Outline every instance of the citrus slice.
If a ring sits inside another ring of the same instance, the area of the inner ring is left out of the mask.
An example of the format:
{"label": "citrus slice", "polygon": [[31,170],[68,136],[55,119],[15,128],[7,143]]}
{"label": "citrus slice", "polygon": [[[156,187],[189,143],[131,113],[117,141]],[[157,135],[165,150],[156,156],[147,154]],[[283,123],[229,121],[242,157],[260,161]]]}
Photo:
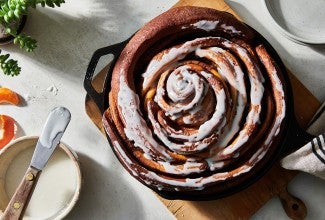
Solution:
{"label": "citrus slice", "polygon": [[6,145],[14,138],[15,132],[15,123],[14,119],[6,115],[0,115],[0,149],[1,149]]}
{"label": "citrus slice", "polygon": [[18,94],[15,92],[7,88],[0,88],[0,103],[7,103],[15,105],[18,105],[20,100]]}

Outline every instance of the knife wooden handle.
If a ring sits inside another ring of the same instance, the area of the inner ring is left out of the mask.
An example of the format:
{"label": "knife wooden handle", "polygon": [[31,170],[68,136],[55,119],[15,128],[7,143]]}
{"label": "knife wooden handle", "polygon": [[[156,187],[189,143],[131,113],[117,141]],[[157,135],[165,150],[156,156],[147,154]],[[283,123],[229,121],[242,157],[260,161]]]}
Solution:
{"label": "knife wooden handle", "polygon": [[16,191],[15,192],[4,212],[4,215],[2,216],[2,220],[9,220],[22,219],[22,218],[30,200],[32,194],[35,188],[37,182],[39,178],[41,171],[38,170],[32,167],[29,167]]}

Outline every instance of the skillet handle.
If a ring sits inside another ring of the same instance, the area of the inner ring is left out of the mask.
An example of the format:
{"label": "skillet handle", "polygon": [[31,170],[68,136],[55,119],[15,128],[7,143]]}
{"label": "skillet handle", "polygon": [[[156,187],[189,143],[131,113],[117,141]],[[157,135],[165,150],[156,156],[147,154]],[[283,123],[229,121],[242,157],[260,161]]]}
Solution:
{"label": "skillet handle", "polygon": [[[108,106],[108,99],[107,95],[110,89],[110,84],[113,68],[122,50],[125,46],[128,41],[128,40],[122,42],[102,48],[99,49],[95,51],[92,57],[88,66],[84,80],[84,87],[88,95],[92,98],[102,114],[106,109]],[[108,54],[112,54],[113,55],[113,59],[110,64],[109,68],[106,73],[103,83],[102,87],[102,91],[98,92],[97,92],[95,88],[93,87],[92,82],[94,78],[94,73],[98,63],[99,59],[103,56],[108,55]]]}
{"label": "skillet handle", "polygon": [[298,125],[298,123],[295,117],[293,117],[289,126],[289,131],[285,144],[286,147],[285,148],[281,155],[281,158],[283,158],[290,154],[291,153],[297,150],[306,144],[314,138],[315,136],[308,133]]}
{"label": "skillet handle", "polygon": [[[285,144],[287,147],[282,156],[284,157],[293,152],[306,145],[307,143],[312,146],[313,144],[313,140],[315,144],[321,148],[319,149],[324,149],[324,155],[325,153],[325,146],[324,142],[319,141],[322,135],[324,138],[324,134],[320,135],[316,139],[315,136],[307,133],[307,132],[300,128],[295,117],[294,116],[292,121],[291,119],[291,123],[289,126],[289,134],[287,139],[286,140]],[[319,134],[324,133],[325,111],[325,102],[323,102],[323,103],[317,111],[310,123],[309,123],[307,131],[313,134]]]}

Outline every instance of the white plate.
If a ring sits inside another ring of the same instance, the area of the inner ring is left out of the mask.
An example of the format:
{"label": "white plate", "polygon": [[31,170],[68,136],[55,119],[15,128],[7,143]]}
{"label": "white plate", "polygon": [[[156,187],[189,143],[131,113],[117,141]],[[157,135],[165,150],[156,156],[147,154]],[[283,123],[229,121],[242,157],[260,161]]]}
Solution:
{"label": "white plate", "polygon": [[278,30],[288,38],[297,42],[303,43],[316,44],[325,44],[325,0],[262,0],[274,23]]}

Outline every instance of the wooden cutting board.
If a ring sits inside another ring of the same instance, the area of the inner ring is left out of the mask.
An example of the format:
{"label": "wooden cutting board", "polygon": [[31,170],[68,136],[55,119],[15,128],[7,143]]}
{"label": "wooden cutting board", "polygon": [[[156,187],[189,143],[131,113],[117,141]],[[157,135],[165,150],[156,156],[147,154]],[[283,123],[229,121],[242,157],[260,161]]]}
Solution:
{"label": "wooden cutting board", "polygon": [[[251,216],[269,200],[274,196],[278,196],[281,200],[286,212],[291,218],[298,219],[303,218],[306,214],[306,208],[300,200],[291,196],[287,191],[287,186],[297,173],[296,171],[290,171],[282,169],[279,164],[275,164],[273,168],[261,179],[246,189],[236,194],[222,199],[210,201],[197,201],[167,200],[157,195],[166,207],[174,214],[177,219],[196,219],[247,219]],[[301,83],[289,70],[290,79],[292,84],[294,97],[295,108],[295,112],[299,125],[304,129],[320,105],[320,103]],[[228,5],[222,0],[181,0],[173,7],[189,5],[208,7],[229,12],[233,14],[240,19]],[[105,135],[101,120],[101,114],[93,101],[87,95],[85,104],[86,112],[91,119]],[[93,82],[93,86],[100,91],[105,74],[108,66],[97,74]]]}

